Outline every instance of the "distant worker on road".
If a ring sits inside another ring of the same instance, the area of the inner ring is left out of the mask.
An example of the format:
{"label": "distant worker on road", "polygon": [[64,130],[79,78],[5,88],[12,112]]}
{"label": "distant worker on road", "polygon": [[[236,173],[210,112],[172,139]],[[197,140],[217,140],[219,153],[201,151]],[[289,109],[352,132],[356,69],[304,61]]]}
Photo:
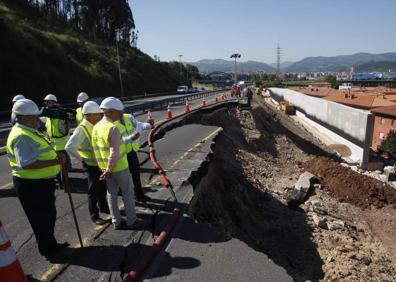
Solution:
{"label": "distant worker on road", "polygon": [[65,161],[65,157],[57,154],[43,135],[37,131],[39,124],[39,118],[40,112],[37,106],[33,101],[26,99],[21,99],[14,104],[12,111],[15,113],[17,122],[12,128],[7,140],[7,154],[9,163],[12,169],[13,183],[18,197],[32,228],[38,244],[39,252],[48,259],[54,257],[59,251],[68,246],[68,243],[59,244],[54,237],[54,230],[56,218],[55,195],[55,177],[61,172],[61,166]]}
{"label": "distant worker on road", "polygon": [[77,124],[80,124],[83,120],[84,116],[83,118],[82,108],[85,102],[87,102],[89,99],[88,93],[82,92],[77,96],[77,102],[79,105],[79,106],[76,110],[76,120]]}
{"label": "distant worker on road", "polygon": [[[108,97],[102,101],[100,107],[104,113],[104,117],[94,126],[92,134],[92,144],[94,149],[94,153],[99,167],[102,171],[99,179],[106,180],[108,190],[107,197],[112,217],[112,222],[115,230],[126,229],[135,229],[141,227],[145,221],[137,218],[135,210],[134,193],[132,186],[132,178],[128,168],[128,162],[126,154],[126,146],[123,142],[121,134],[115,123],[123,116],[124,106],[119,99],[112,97]],[[120,187],[125,207],[125,211],[127,219],[126,223],[121,217],[118,202],[118,191]]]}
{"label": "distant worker on road", "polygon": [[120,120],[115,123],[121,134],[124,142],[126,146],[127,157],[129,166],[130,173],[131,173],[134,186],[134,190],[135,196],[137,201],[145,202],[151,200],[149,197],[144,194],[142,187],[140,175],[140,165],[139,160],[137,154],[140,148],[140,138],[142,131],[146,130],[150,130],[154,125],[154,119],[148,119],[147,122],[139,122],[133,115],[124,113]]}
{"label": "distant worker on road", "polygon": [[[13,103],[17,102],[18,100],[25,99],[24,95],[20,94],[19,94],[15,96],[14,96],[12,100]],[[11,115],[11,125],[15,125],[16,121],[16,117],[14,112],[12,112]]]}
{"label": "distant worker on road", "polygon": [[250,108],[251,106],[251,101],[253,96],[253,92],[250,87],[245,88],[247,89],[246,98],[247,96],[247,103]]}
{"label": "distant worker on road", "polygon": [[75,130],[66,145],[66,150],[69,154],[82,162],[83,166],[87,169],[88,179],[88,207],[92,221],[98,225],[102,225],[106,223],[106,221],[100,218],[99,211],[106,214],[110,214],[110,212],[106,198],[107,188],[106,181],[98,179],[102,173],[98,166],[94,153],[92,142],[92,133],[94,125],[100,121],[102,112],[98,104],[92,101],[87,101],[82,108],[83,120]]}

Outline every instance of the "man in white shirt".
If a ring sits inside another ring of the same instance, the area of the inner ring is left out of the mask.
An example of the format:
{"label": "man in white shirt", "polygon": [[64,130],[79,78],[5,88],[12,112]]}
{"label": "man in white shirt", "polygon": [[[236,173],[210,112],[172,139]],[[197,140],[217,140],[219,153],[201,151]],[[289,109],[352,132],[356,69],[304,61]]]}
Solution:
{"label": "man in white shirt", "polygon": [[98,104],[92,101],[87,101],[82,108],[83,120],[75,130],[73,134],[66,144],[66,151],[72,156],[82,162],[84,167],[87,169],[88,177],[88,203],[90,215],[93,222],[98,225],[102,225],[107,222],[99,216],[99,211],[103,213],[110,214],[109,207],[106,198],[107,190],[106,181],[98,179],[102,173],[98,166],[94,153],[92,145],[92,134],[93,126],[100,121],[102,112]]}

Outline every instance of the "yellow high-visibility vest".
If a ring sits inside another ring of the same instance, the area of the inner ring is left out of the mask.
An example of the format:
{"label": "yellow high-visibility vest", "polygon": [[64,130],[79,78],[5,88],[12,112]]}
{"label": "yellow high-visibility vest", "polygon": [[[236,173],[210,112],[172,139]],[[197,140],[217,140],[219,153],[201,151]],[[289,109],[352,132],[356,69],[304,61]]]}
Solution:
{"label": "yellow high-visibility vest", "polygon": [[37,143],[37,149],[40,153],[37,159],[43,161],[50,160],[54,160],[57,158],[57,154],[42,134],[38,132],[33,132],[27,129],[21,127],[16,124],[11,130],[8,137],[7,142],[6,150],[9,163],[12,169],[12,174],[17,177],[25,179],[38,179],[54,177],[61,172],[61,167],[59,164],[42,168],[36,169],[25,169],[18,164],[15,156],[14,145],[18,137],[25,136],[31,139]]}
{"label": "yellow high-visibility vest", "polygon": [[[97,124],[93,127],[92,138],[92,143],[95,156],[98,166],[102,169],[106,169],[108,162],[110,153],[109,134],[112,129],[117,126],[113,123],[108,121],[106,122],[101,122]],[[126,153],[126,148],[125,143],[121,142],[119,153],[119,157],[117,162],[111,172],[118,172],[124,170],[128,168],[128,163]]]}
{"label": "yellow high-visibility vest", "polygon": [[84,117],[82,111],[82,107],[80,107],[76,109],[76,120],[77,124],[80,124],[83,120]]}
{"label": "yellow high-visibility vest", "polygon": [[78,127],[79,128],[83,131],[85,137],[84,141],[80,145],[77,150],[83,161],[85,163],[90,166],[98,166],[95,156],[92,144],[92,139],[93,125],[85,119],[83,119],[83,120]]}
{"label": "yellow high-visibility vest", "polygon": [[67,121],[61,120],[56,118],[52,118],[46,117],[46,121],[45,125],[47,134],[50,138],[52,146],[53,146],[56,151],[60,151],[65,150],[65,147],[67,142],[69,138],[69,133],[62,133],[60,130],[60,122],[64,122],[68,132],[68,130]]}
{"label": "yellow high-visibility vest", "polygon": [[120,120],[115,122],[115,124],[119,130],[122,136],[124,142],[126,146],[126,152],[129,153],[133,150],[136,152],[140,150],[140,144],[134,141],[131,136],[135,130],[135,128],[128,114],[123,114],[123,116]]}

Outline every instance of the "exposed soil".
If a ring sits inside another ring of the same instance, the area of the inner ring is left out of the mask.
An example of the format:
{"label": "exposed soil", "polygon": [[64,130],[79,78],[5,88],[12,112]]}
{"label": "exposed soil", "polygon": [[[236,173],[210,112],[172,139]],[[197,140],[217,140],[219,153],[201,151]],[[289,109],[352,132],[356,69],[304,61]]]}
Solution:
{"label": "exposed soil", "polygon": [[396,204],[396,190],[392,187],[380,181],[358,173],[353,171],[350,169],[339,165],[339,163],[324,157],[316,157],[304,163],[302,167],[320,178],[321,180],[322,187],[329,191],[341,202],[347,202],[363,208],[368,208],[373,207],[380,208],[388,205],[392,205]]}
{"label": "exposed soil", "polygon": [[[231,236],[239,238],[257,250],[266,254],[277,264],[283,267],[297,281],[396,281],[396,271],[392,256],[380,240],[381,236],[371,231],[379,227],[367,223],[368,214],[377,216],[360,207],[381,207],[393,202],[393,193],[379,186],[376,180],[369,178],[356,183],[361,186],[361,194],[373,191],[367,199],[371,203],[364,205],[346,198],[341,202],[336,194],[341,184],[345,187],[362,175],[349,175],[337,162],[337,158],[305,130],[295,125],[291,119],[261,104],[259,107],[255,106],[252,111],[239,111],[235,109],[202,116],[189,121],[206,124],[222,126],[225,131],[217,138],[214,153],[199,173],[199,177],[192,180],[195,188],[195,194],[190,206],[190,212],[196,220],[211,223]],[[287,191],[294,185],[299,176],[307,168],[318,174],[322,181],[322,189],[316,189],[315,194],[296,211],[288,208],[286,204]],[[318,219],[329,224],[333,228],[321,228],[317,223]],[[331,178],[339,178],[338,182]],[[343,180],[344,174],[348,179]]]}

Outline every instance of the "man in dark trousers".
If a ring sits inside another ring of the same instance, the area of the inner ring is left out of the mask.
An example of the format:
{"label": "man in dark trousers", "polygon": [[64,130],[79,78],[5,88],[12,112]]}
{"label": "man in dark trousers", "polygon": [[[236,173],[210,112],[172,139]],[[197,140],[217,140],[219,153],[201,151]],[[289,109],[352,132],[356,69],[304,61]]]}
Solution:
{"label": "man in dark trousers", "polygon": [[7,141],[7,154],[10,165],[12,169],[13,183],[20,201],[30,223],[37,241],[39,252],[48,259],[52,258],[61,250],[69,245],[68,243],[59,244],[54,237],[54,230],[56,218],[55,195],[55,179],[61,170],[61,164],[65,163],[65,159],[64,155],[58,155],[55,150],[51,147],[50,142],[42,134],[38,132],[40,111],[37,106],[33,101],[26,99],[21,99],[15,103],[12,109],[16,117],[16,122],[9,134]]}
{"label": "man in dark trousers", "polygon": [[100,217],[99,212],[110,214],[110,212],[106,198],[107,190],[106,181],[101,181],[99,178],[102,173],[98,166],[94,153],[92,143],[92,133],[94,125],[100,121],[102,112],[97,103],[93,101],[89,101],[84,104],[81,111],[83,118],[78,127],[74,130],[73,134],[68,141],[66,145],[66,151],[72,156],[82,162],[84,167],[87,169],[88,179],[88,204],[91,220],[98,225],[102,225],[108,222]]}

